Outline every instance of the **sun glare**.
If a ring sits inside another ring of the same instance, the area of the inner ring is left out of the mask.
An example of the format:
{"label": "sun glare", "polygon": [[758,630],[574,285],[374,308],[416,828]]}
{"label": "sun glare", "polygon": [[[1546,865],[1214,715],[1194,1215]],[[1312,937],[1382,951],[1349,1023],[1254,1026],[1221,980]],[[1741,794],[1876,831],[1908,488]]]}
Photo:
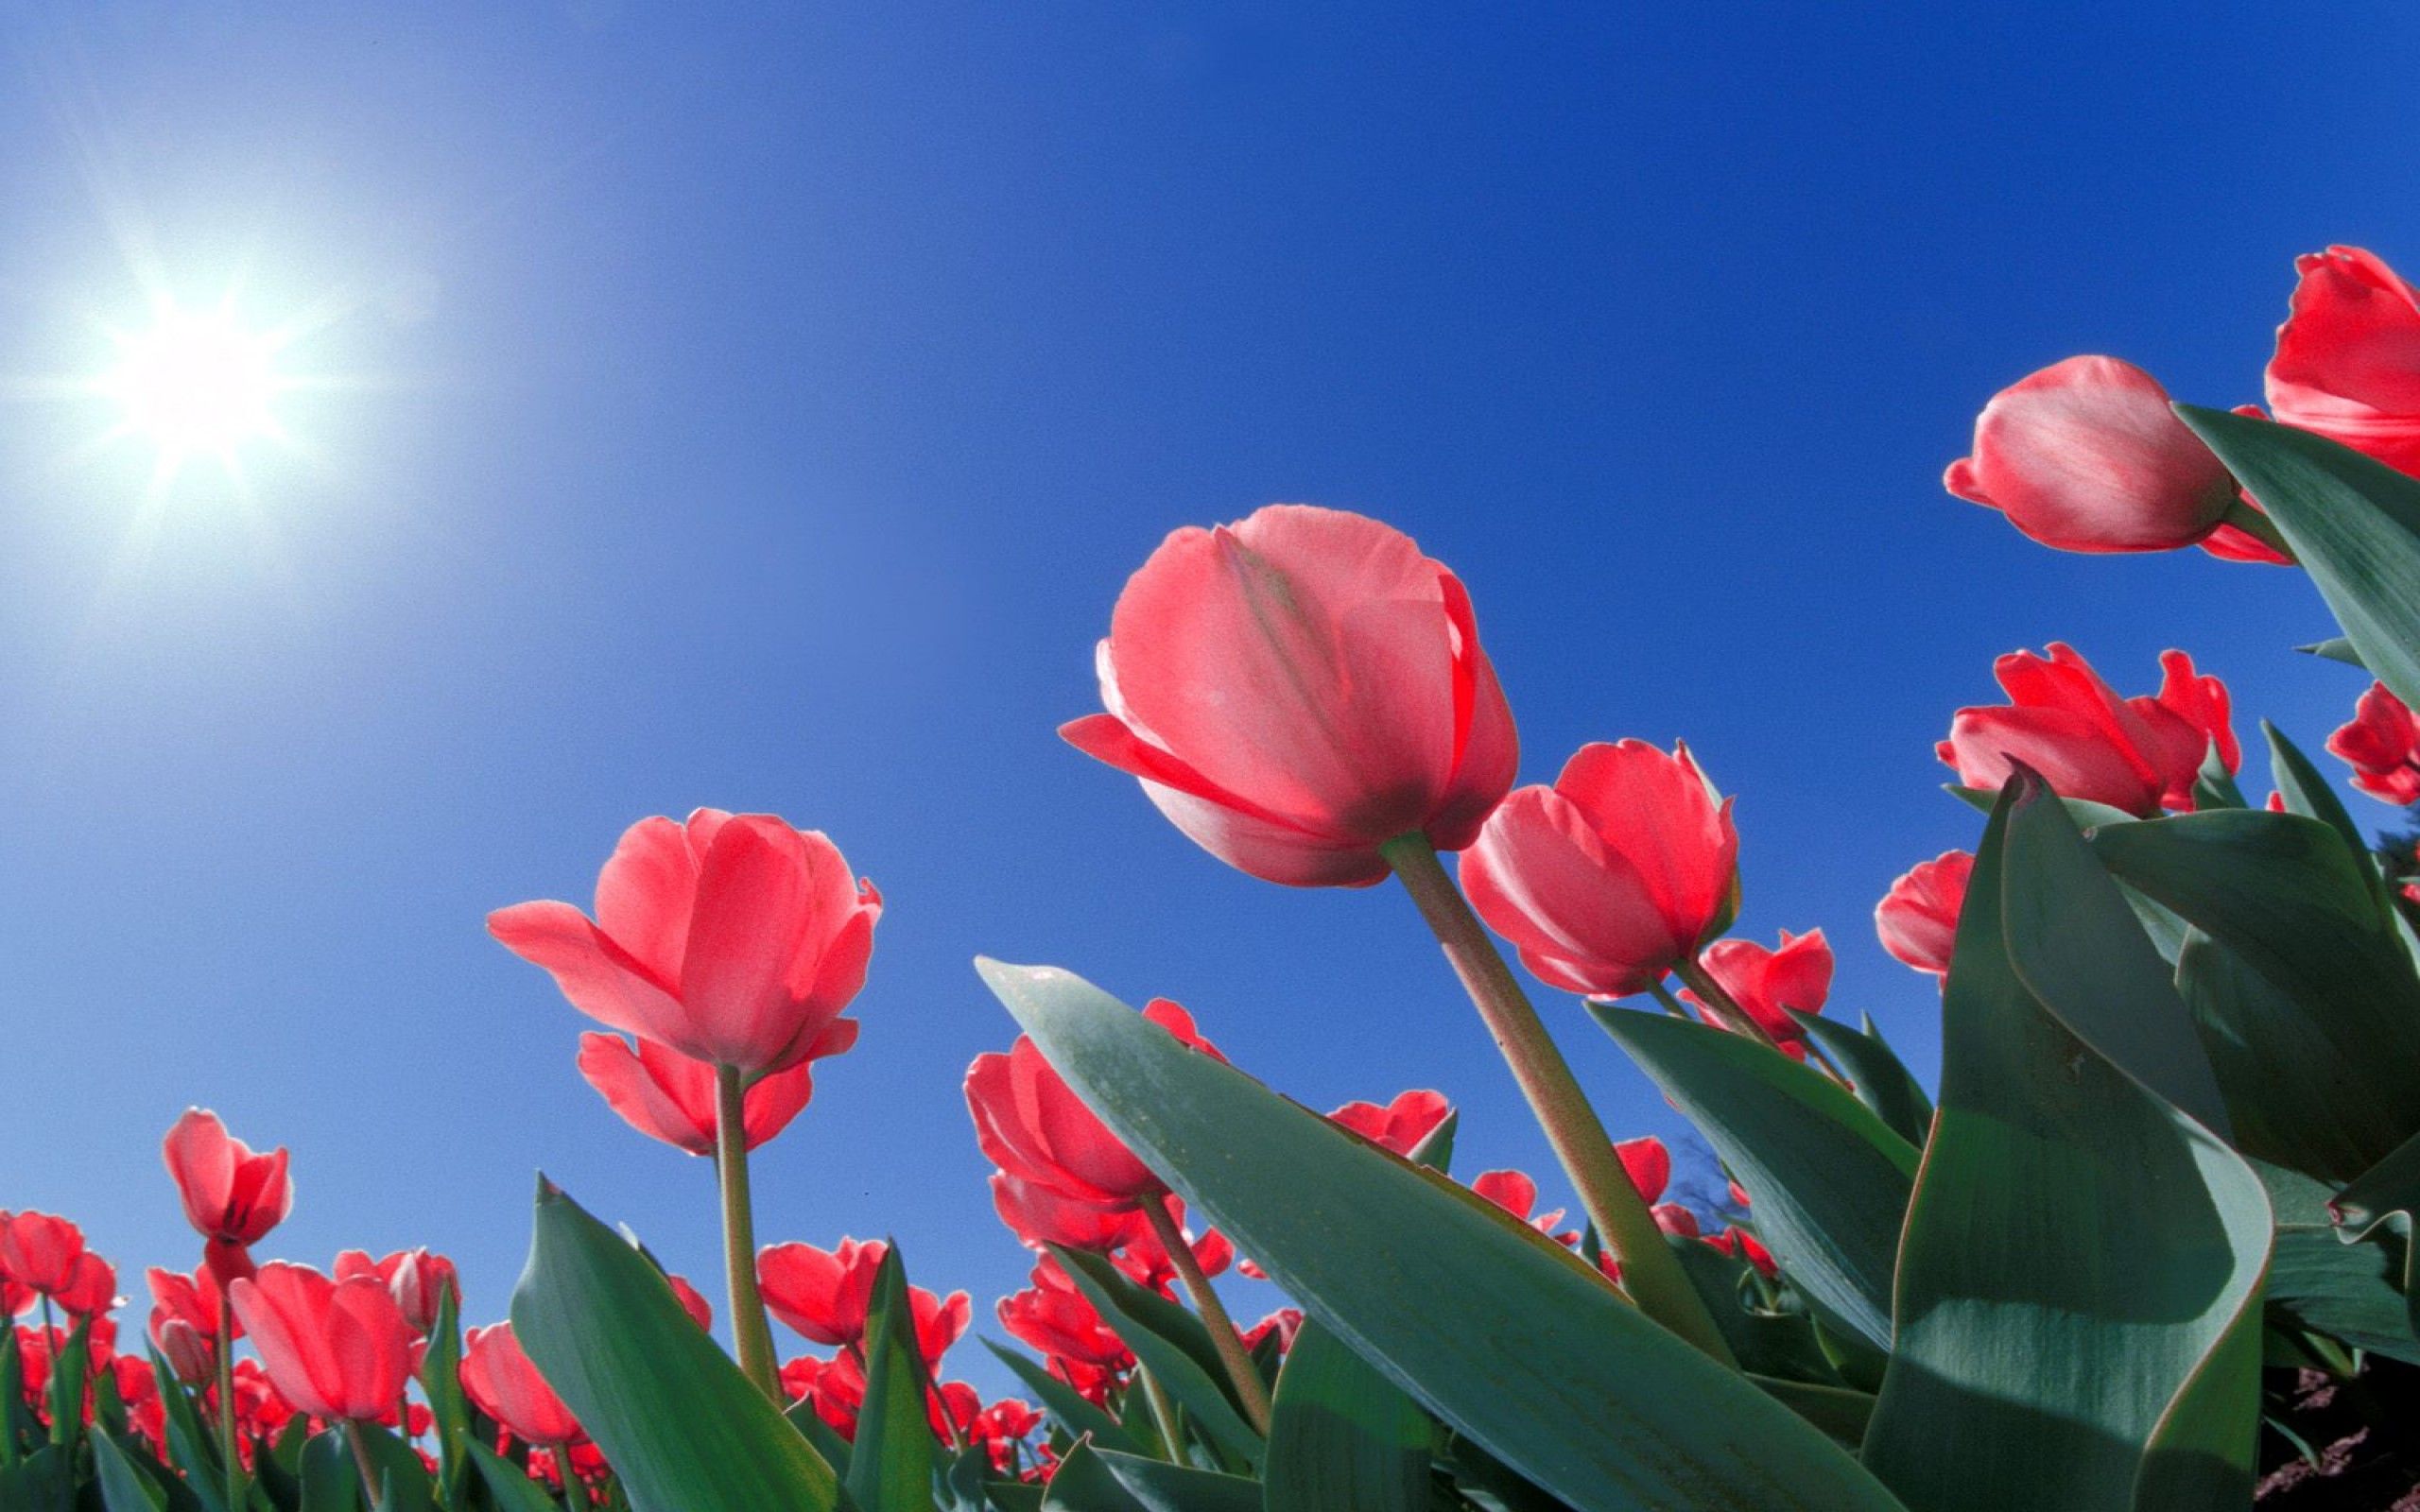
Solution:
{"label": "sun glare", "polygon": [[198,453],[230,459],[243,443],[280,433],[272,404],[282,386],[276,364],[278,339],[247,330],[230,306],[197,310],[163,307],[149,330],[118,337],[120,361],[97,385],[122,406],[122,428],[154,442],[168,466]]}

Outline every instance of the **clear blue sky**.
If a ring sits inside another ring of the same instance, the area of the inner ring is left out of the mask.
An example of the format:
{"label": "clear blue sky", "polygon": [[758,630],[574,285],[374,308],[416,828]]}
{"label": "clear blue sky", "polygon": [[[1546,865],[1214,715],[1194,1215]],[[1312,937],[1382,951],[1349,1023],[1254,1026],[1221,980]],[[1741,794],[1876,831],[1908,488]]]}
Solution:
{"label": "clear blue sky", "polygon": [[[577,0],[528,6],[8,5],[0,111],[0,958],[11,1134],[0,1205],[66,1211],[125,1265],[192,1260],[156,1142],[189,1101],[217,1107],[249,1140],[293,1144],[300,1202],[271,1248],[301,1260],[426,1242],[460,1258],[475,1321],[502,1314],[538,1166],[702,1281],[716,1269],[708,1168],[625,1130],[572,1069],[580,1018],[480,928],[494,905],[587,890],[625,823],[709,802],[826,829],[889,896],[856,1053],[827,1065],[814,1108],[759,1160],[767,1239],[898,1233],[920,1280],[975,1290],[980,1325],[1025,1263],[990,1213],[958,1081],[1011,1027],[967,970],[974,953],[1066,964],[1127,997],[1177,996],[1240,1063],[1314,1106],[1436,1084],[1464,1106],[1463,1168],[1520,1163],[1563,1187],[1408,902],[1394,891],[1292,893],[1226,871],[1052,731],[1094,704],[1090,654],[1120,583],[1167,530],[1288,499],[1364,508],[1406,527],[1466,578],[1541,781],[1583,739],[1686,737],[1739,806],[1751,933],[1824,926],[1841,951],[1838,1007],[1869,1010],[1929,1069],[1934,993],[1874,944],[1868,912],[1894,873],[1976,832],[1930,753],[1956,704],[1990,701],[1993,654],[2066,637],[2135,693],[2178,644],[2313,747],[2351,706],[2357,675],[2290,654],[2327,624],[2297,576],[2203,559],[2055,556],[1937,486],[1992,389],[2073,351],[2118,352],[2205,404],[2252,400],[2297,252],[2343,239],[2420,268],[2407,9],[2370,4],[2315,24],[2255,6],[1459,8],[1233,11],[1182,5],[767,7],[760,12]],[[255,454],[249,501],[195,473],[141,527],[144,458],[84,447],[111,416],[28,381],[106,363],[95,323],[139,318],[144,266],[200,301],[244,271],[245,308],[264,323],[325,309],[288,366],[353,381],[288,401],[304,455]],[[1618,1131],[1678,1127],[1567,999],[1549,1011]]]}

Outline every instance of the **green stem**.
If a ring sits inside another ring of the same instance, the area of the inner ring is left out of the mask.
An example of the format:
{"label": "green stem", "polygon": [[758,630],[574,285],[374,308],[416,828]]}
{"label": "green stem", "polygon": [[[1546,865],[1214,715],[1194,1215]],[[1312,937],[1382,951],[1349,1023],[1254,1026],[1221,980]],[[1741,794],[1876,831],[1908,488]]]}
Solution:
{"label": "green stem", "polygon": [[1649,990],[1668,1016],[1686,1022],[1695,1022],[1694,1018],[1664,984],[1659,980],[1651,984]]}
{"label": "green stem", "polygon": [[224,1280],[218,1282],[217,1332],[215,1350],[218,1401],[216,1423],[220,1452],[223,1459],[227,1503],[230,1512],[240,1512],[245,1505],[242,1467],[239,1453],[233,1366],[233,1325],[231,1301]]}
{"label": "green stem", "polygon": [[374,1508],[381,1504],[383,1481],[369,1443],[367,1426],[359,1419],[348,1419],[345,1425],[346,1434],[362,1484],[366,1505]]}
{"label": "green stem", "polygon": [[1442,946],[1528,1101],[1602,1243],[1621,1267],[1622,1286],[1646,1314],[1722,1364],[1737,1366],[1711,1315],[1623,1168],[1606,1130],[1521,988],[1424,833],[1412,833],[1380,847]]}
{"label": "green stem", "polygon": [[1148,1367],[1137,1365],[1135,1373],[1170,1463],[1183,1465],[1185,1460],[1184,1448],[1173,1404]]}
{"label": "green stem", "polygon": [[745,1088],[740,1069],[731,1066],[717,1067],[717,1114],[716,1164],[720,1194],[728,1293],[734,1337],[742,1372],[778,1405],[781,1400],[772,1340],[755,1274],[755,1252],[745,1133]]}
{"label": "green stem", "polygon": [[1271,1409],[1268,1389],[1231,1319],[1193,1251],[1161,1197],[1147,1198],[1141,1207],[1160,1246],[1167,1254],[1193,1300],[1253,1426],[1264,1435],[1269,1432]]}
{"label": "green stem", "polygon": [[2238,495],[2233,499],[2221,519],[2221,523],[2233,525],[2286,557],[2290,562],[2299,560],[2270,517]]}

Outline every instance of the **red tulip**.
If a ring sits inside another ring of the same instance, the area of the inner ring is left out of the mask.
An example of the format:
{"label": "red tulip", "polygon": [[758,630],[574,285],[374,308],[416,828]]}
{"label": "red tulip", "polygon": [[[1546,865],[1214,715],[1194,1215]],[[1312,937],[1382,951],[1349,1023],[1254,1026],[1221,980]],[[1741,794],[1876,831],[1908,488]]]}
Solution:
{"label": "red tulip", "polygon": [[1019,1399],[1001,1399],[982,1407],[973,1417],[965,1435],[970,1444],[984,1448],[994,1473],[1007,1473],[1013,1465],[1016,1446],[1042,1426],[1044,1415]]}
{"label": "red tulip", "polygon": [[28,1311],[37,1304],[40,1296],[34,1290],[4,1272],[0,1272],[0,1326]]}
{"label": "red tulip", "polygon": [[[839,1347],[858,1346],[866,1333],[874,1283],[890,1246],[882,1241],[860,1242],[845,1236],[831,1252],[800,1243],[766,1246],[757,1257],[759,1283],[767,1307],[783,1322],[812,1342]],[[919,1348],[929,1366],[962,1336],[971,1315],[971,1299],[961,1291],[944,1298],[922,1286],[908,1287],[911,1315]]]}
{"label": "red tulip", "polygon": [[1768,1279],[1777,1276],[1778,1268],[1770,1251],[1754,1235],[1733,1226],[1719,1235],[1709,1237],[1706,1242],[1714,1247],[1748,1263]]}
{"label": "red tulip", "polygon": [[[1029,1039],[1021,1035],[1009,1054],[987,1053],[976,1058],[966,1079],[965,1093],[982,1152],[1005,1173],[1070,1199],[1115,1210],[1130,1210],[1167,1189],[1078,1098]],[[1199,1034],[1188,1013],[1171,1001],[1154,998],[1143,1015],[1191,1048],[1224,1060],[1215,1047]]]}
{"label": "red tulip", "polygon": [[190,1108],[172,1126],[163,1143],[164,1161],[178,1189],[189,1223],[207,1242],[206,1254],[223,1281],[251,1273],[248,1248],[282,1222],[291,1210],[293,1193],[285,1147],[260,1155],[231,1136],[215,1111]]}
{"label": "red tulip", "polygon": [[2213,743],[2226,772],[2238,770],[2241,755],[2229,722],[2229,696],[2219,679],[2197,675],[2189,656],[2173,650],[2162,654],[2163,682],[2158,696],[2120,699],[2072,647],[2053,643],[2047,659],[2023,651],[1997,658],[1994,674],[2013,701],[2009,705],[1960,709],[1937,754],[1970,787],[1995,791],[2006,782],[2013,759],[2035,769],[2063,797],[2096,801],[2142,816],[2194,808],[2193,785]]}
{"label": "red tulip", "polygon": [[1992,398],[1977,421],[1973,455],[1950,464],[1944,480],[1948,492],[2001,511],[2019,531],[2047,545],[2076,552],[2156,551],[2193,545],[2218,526],[2238,494],[2228,471],[2171,411],[2168,394],[2147,371],[2114,357],[2075,356],[2035,372]]}
{"label": "red tulip", "polygon": [[1778,947],[1771,949],[1746,939],[1724,938],[1706,948],[1701,963],[1750,1017],[1774,1040],[1786,1044],[1805,1039],[1805,1031],[1790,1013],[1820,1014],[1826,999],[1835,966],[1834,955],[1820,927],[1801,936],[1783,930]]}
{"label": "red tulip", "polygon": [[1108,1370],[1123,1369],[1133,1363],[1125,1346],[1051,1257],[1045,1256],[1032,1269],[1032,1286],[1000,1300],[997,1310],[999,1320],[1007,1332],[1054,1359]]}
{"label": "red tulip", "polygon": [[854,1442],[867,1387],[863,1366],[852,1353],[844,1352],[826,1362],[804,1358],[785,1368],[784,1377],[804,1398],[811,1398],[818,1417],[844,1439]]}
{"label": "red tulip", "polygon": [[1242,1338],[1247,1349],[1256,1351],[1263,1341],[1272,1333],[1278,1337],[1281,1353],[1290,1349],[1305,1318],[1303,1312],[1298,1308],[1285,1307],[1270,1314],[1243,1333]]}
{"label": "red tulip", "polygon": [[1114,1211],[1064,1197],[1050,1189],[1000,1172],[990,1177],[996,1212],[1026,1246],[1038,1249],[1052,1245],[1103,1253],[1122,1247],[1149,1229],[1139,1208]]}
{"label": "red tulip", "polygon": [[839,850],[820,833],[797,831],[777,817],[699,808],[683,825],[659,816],[631,826],[598,876],[595,923],[568,902],[526,902],[490,915],[489,929],[505,946],[549,971],[572,1005],[609,1026],[648,1040],[695,1059],[760,1075],[847,1049],[857,1025],[839,1017],[863,984],[882,900],[869,882],[854,882]]}
{"label": "red tulip", "polygon": [[1959,917],[1975,858],[1969,851],[1954,850],[1916,866],[1897,879],[1876,909],[1876,931],[1885,948],[1894,957],[1916,970],[1945,977],[1950,964]]}
{"label": "red tulip", "polygon": [[[1175,1261],[1148,1224],[1114,1257],[1114,1263],[1137,1285],[1173,1298],[1174,1285],[1180,1275]],[[1232,1243],[1213,1228],[1197,1237],[1185,1233],[1184,1203],[1171,1195],[1162,1198],[1205,1280],[1224,1273],[1236,1260]]]}
{"label": "red tulip", "polygon": [[147,1333],[182,1382],[203,1386],[215,1378],[220,1307],[218,1283],[206,1264],[189,1276],[154,1267],[145,1273],[153,1302],[147,1321]]}
{"label": "red tulip", "polygon": [[547,1446],[568,1443],[585,1436],[577,1418],[540,1373],[519,1344],[509,1322],[468,1330],[459,1366],[461,1383],[470,1400],[483,1412],[526,1443]]}
{"label": "red tulip", "polygon": [[451,1260],[422,1247],[373,1259],[364,1251],[349,1250],[337,1254],[333,1270],[339,1280],[364,1275],[389,1288],[413,1334],[424,1338],[434,1330],[443,1297],[449,1291],[459,1298],[457,1270]]}
{"label": "red tulip", "polygon": [[1566,1245],[1577,1244],[1579,1236],[1576,1232],[1556,1232],[1556,1226],[1564,1219],[1565,1210],[1558,1209],[1533,1214],[1539,1190],[1533,1178],[1519,1170],[1507,1169],[1483,1172],[1472,1180],[1469,1190],[1530,1226]]}
{"label": "red tulip", "polygon": [[[713,1156],[716,1143],[717,1095],[715,1067],[643,1039],[632,1044],[616,1034],[582,1033],[578,1058],[579,1072],[614,1111],[639,1132],[697,1156]],[[757,1079],[744,1093],[744,1135],[751,1151],[780,1133],[812,1097],[812,1060]],[[858,1024],[844,1018],[832,1025],[837,1038],[854,1042]]]}
{"label": "red tulip", "polygon": [[1409,1156],[1451,1114],[1451,1106],[1442,1093],[1427,1090],[1410,1090],[1400,1093],[1386,1107],[1360,1101],[1350,1102],[1327,1114],[1328,1119],[1400,1156]]}
{"label": "red tulip", "polygon": [[87,1250],[78,1256],[70,1284],[54,1294],[54,1301],[69,1315],[79,1318],[93,1317],[113,1310],[121,1300],[116,1295],[116,1277],[113,1267],[96,1253]]}
{"label": "red tulip", "polygon": [[2420,722],[2404,703],[2381,683],[2376,683],[2359,698],[2354,718],[2331,733],[2325,748],[2353,766],[2352,784],[2360,791],[2401,807],[2420,801]]}
{"label": "red tulip", "polygon": [[296,1408],[324,1418],[374,1421],[392,1410],[415,1366],[409,1328],[388,1288],[368,1276],[337,1281],[308,1267],[273,1262],[230,1286],[233,1308],[279,1394]]}
{"label": "red tulip", "polygon": [[1650,1136],[1616,1142],[1615,1149],[1626,1175],[1643,1201],[1652,1205],[1658,1203],[1668,1187],[1672,1165],[1668,1149],[1660,1139]]}
{"label": "red tulip", "polygon": [[0,1272],[37,1293],[55,1297],[76,1286],[85,1247],[82,1232],[72,1221],[54,1215],[29,1211],[13,1213],[0,1212]]}
{"label": "red tulip", "polygon": [[1641,741],[1586,745],[1567,762],[1553,787],[1524,786],[1505,801],[1463,860],[1461,878],[1476,909],[1496,932],[1512,941],[1533,974],[1564,990],[1612,998],[1645,990],[1724,928],[1737,910],[1737,838],[1729,800],[1713,791],[1684,745],[1670,756]]}
{"label": "red tulip", "polygon": [[2420,295],[2376,255],[2358,248],[2336,246],[2297,259],[2298,284],[2266,374],[2267,398],[2277,421],[2323,435],[2407,473],[2420,474]]}
{"label": "red tulip", "polygon": [[1357,514],[1301,506],[1271,506],[1233,525],[1174,531],[1126,585],[1097,659],[1104,713],[1070,722],[1061,733],[1080,749],[1141,780],[1146,794],[1182,832],[1223,861],[1259,878],[1291,885],[1367,885],[1390,874],[1379,845],[1417,831],[1442,850],[1465,848],[1514,780],[1518,746],[1509,707],[1479,643],[1468,595],[1458,578],[1400,531]]}
{"label": "red tulip", "polygon": [[714,1310],[706,1297],[683,1277],[667,1273],[666,1279],[681,1304],[701,1330],[712,1332]]}

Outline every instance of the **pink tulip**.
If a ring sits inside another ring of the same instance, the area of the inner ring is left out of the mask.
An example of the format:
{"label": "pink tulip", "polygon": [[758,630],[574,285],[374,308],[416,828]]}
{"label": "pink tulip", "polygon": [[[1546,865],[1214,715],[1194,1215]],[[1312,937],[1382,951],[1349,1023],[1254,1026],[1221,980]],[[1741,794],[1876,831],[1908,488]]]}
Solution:
{"label": "pink tulip", "polygon": [[11,1213],[0,1212],[0,1272],[35,1292],[55,1297],[76,1286],[85,1247],[83,1233],[72,1221],[55,1215],[29,1211]]}
{"label": "pink tulip", "polygon": [[[715,1150],[717,1100],[715,1067],[641,1038],[633,1046],[617,1034],[583,1033],[577,1061],[582,1075],[616,1113],[639,1132],[697,1156],[712,1156]],[[747,1148],[753,1150],[781,1132],[812,1099],[812,1060],[804,1060],[789,1069],[764,1076],[746,1089],[744,1128]],[[858,1024],[843,1018],[833,1024],[833,1040],[854,1042]]]}
{"label": "pink tulip", "polygon": [[216,1112],[190,1108],[172,1126],[162,1144],[164,1162],[179,1193],[188,1222],[206,1242],[206,1256],[223,1283],[251,1272],[249,1248],[288,1216],[293,1198],[288,1152],[284,1146],[261,1155],[230,1135]]}
{"label": "pink tulip", "polygon": [[373,1278],[358,1277],[337,1282],[308,1267],[272,1262],[230,1287],[233,1308],[279,1394],[299,1410],[325,1418],[375,1421],[392,1412],[416,1365],[410,1331],[389,1290]]}
{"label": "pink tulip", "polygon": [[1553,787],[1529,786],[1515,791],[1490,820],[1462,863],[1461,878],[1474,906],[1490,926],[1513,943],[1530,971],[1555,987],[1582,993],[1615,998],[1647,989],[1722,930],[1736,911],[1737,839],[1729,801],[1713,791],[1684,746],[1669,755],[1641,741],[1585,745],[1565,765]]}
{"label": "pink tulip", "polygon": [[1139,1208],[1115,1211],[1070,1199],[1046,1187],[998,1171],[989,1179],[996,1212],[1026,1246],[1038,1249],[1051,1244],[1100,1253],[1117,1249],[1149,1230]]}
{"label": "pink tulip", "polygon": [[1703,953],[1702,965],[1751,1018],[1776,1042],[1787,1044],[1806,1037],[1791,1013],[1820,1014],[1826,1000],[1835,967],[1833,953],[1820,928],[1799,936],[1783,930],[1777,948],[1768,948],[1747,939],[1727,938],[1715,942]]}
{"label": "pink tulip", "polygon": [[[874,1285],[890,1246],[882,1241],[860,1242],[845,1236],[830,1252],[800,1242],[768,1246],[758,1256],[758,1277],[765,1302],[775,1316],[811,1342],[838,1347],[859,1346],[867,1331]],[[962,1336],[971,1315],[971,1300],[964,1291],[944,1297],[912,1284],[908,1289],[911,1323],[927,1364],[934,1364]]]}
{"label": "pink tulip", "polygon": [[1367,1102],[1351,1102],[1327,1114],[1329,1120],[1398,1155],[1408,1157],[1451,1114],[1451,1106],[1440,1091],[1409,1089],[1384,1107]]}
{"label": "pink tulip", "polygon": [[666,1279],[683,1308],[702,1331],[712,1332],[714,1313],[711,1303],[693,1285],[681,1276],[667,1273]]}
{"label": "pink tulip", "polygon": [[1478,638],[1468,596],[1459,579],[1399,531],[1358,514],[1301,506],[1271,506],[1233,525],[1173,532],[1126,585],[1097,659],[1104,713],[1070,722],[1061,732],[1076,747],[1139,779],[1147,795],[1182,832],[1219,858],[1258,878],[1292,885],[1367,885],[1390,874],[1379,845],[1417,831],[1442,850],[1465,848],[1515,777],[1517,742],[1511,713]]}
{"label": "pink tulip", "polygon": [[1957,924],[1975,857],[1967,851],[1953,850],[1916,866],[1896,880],[1876,910],[1876,931],[1885,948],[1895,958],[1916,970],[1945,977],[1953,953]]}
{"label": "pink tulip", "polygon": [[2402,807],[2420,801],[2420,723],[2407,705],[2381,683],[2375,683],[2358,700],[2354,718],[2331,733],[2325,748],[2352,766],[2351,783],[2363,793]]}
{"label": "pink tulip", "polygon": [[2238,494],[2228,471],[2171,411],[2168,394],[2152,375],[2126,362],[2104,356],[2076,356],[2035,372],[1992,398],[1977,421],[1973,455],[1950,464],[1944,480],[1948,492],[1999,510],[2024,534],[2049,546],[2076,552],[2157,551],[2193,545],[2218,526]]}
{"label": "pink tulip", "polygon": [[821,833],[797,831],[775,816],[698,809],[682,824],[658,816],[631,827],[598,876],[595,922],[570,903],[538,901],[490,915],[489,930],[509,948],[550,972],[571,1004],[598,1021],[696,1059],[759,1076],[844,1050],[854,1041],[857,1025],[840,1018],[864,981],[881,901],[870,882],[854,882],[839,851]]}
{"label": "pink tulip", "polygon": [[[988,1053],[976,1058],[966,1079],[965,1093],[982,1152],[1004,1172],[1073,1201],[1126,1211],[1167,1191],[1165,1184],[1113,1135],[1067,1086],[1028,1037],[1021,1035],[1008,1054]],[[1148,1005],[1143,1015],[1192,1049],[1224,1059],[1197,1030],[1190,1016],[1174,1002],[1156,998]]]}
{"label": "pink tulip", "polygon": [[424,1338],[434,1329],[442,1298],[450,1291],[459,1299],[457,1269],[449,1259],[423,1247],[392,1253],[377,1260],[359,1250],[343,1251],[336,1259],[334,1272],[338,1280],[365,1275],[388,1287],[414,1335]]}
{"label": "pink tulip", "polygon": [[2072,647],[2053,643],[2046,658],[2023,651],[1997,659],[1994,674],[2013,701],[2008,705],[1960,709],[1937,754],[1970,787],[1994,792],[2006,782],[2012,759],[2034,768],[2063,797],[2098,802],[2142,816],[2194,808],[2193,784],[2212,746],[2230,774],[2239,766],[2240,751],[2230,726],[2228,692],[2217,678],[2198,675],[2188,655],[2172,650],[2161,656],[2164,678],[2158,696],[2120,699]]}
{"label": "pink tulip", "polygon": [[2296,260],[2299,282],[2266,373],[2266,395],[2276,421],[2327,437],[2404,472],[2420,475],[2420,295],[2376,255],[2359,248],[2334,246]]}
{"label": "pink tulip", "polygon": [[462,1388],[478,1409],[526,1443],[550,1447],[573,1442],[585,1436],[578,1420],[522,1349],[509,1322],[468,1330],[459,1368]]}

